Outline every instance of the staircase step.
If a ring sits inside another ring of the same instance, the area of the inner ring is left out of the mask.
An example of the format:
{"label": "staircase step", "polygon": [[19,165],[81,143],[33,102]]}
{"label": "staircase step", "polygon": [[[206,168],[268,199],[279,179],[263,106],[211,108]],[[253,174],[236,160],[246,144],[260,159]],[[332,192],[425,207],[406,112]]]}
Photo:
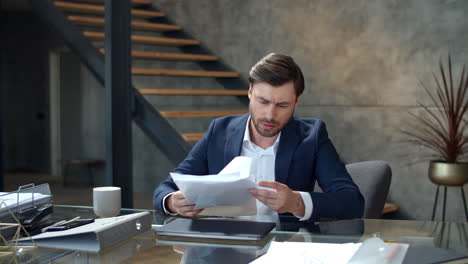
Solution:
{"label": "staircase step", "polygon": [[199,140],[203,137],[204,133],[185,133],[181,135],[183,137],[185,141],[190,142],[195,142]]}
{"label": "staircase step", "polygon": [[[187,39],[172,38],[158,37],[151,36],[135,35],[131,35],[132,42],[143,44],[166,45],[178,46],[193,45],[198,45],[201,43],[197,40]],[[104,41],[104,33],[100,32],[85,31],[83,32],[84,36],[85,36],[91,40],[97,41],[99,40]]]}
{"label": "staircase step", "polygon": [[[134,5],[149,5],[151,4],[151,0],[131,0],[131,3]],[[105,0],[80,0],[80,2],[85,2],[99,4],[104,4]]]}
{"label": "staircase step", "polygon": [[[131,21],[132,28],[135,30],[146,30],[162,32],[169,31],[179,30],[183,29],[180,26],[174,25],[154,23],[145,22],[137,21]],[[104,18],[98,17],[76,16],[68,16],[68,19],[76,24],[81,25],[87,26],[104,27],[105,22]]]}
{"label": "staircase step", "polygon": [[[102,5],[85,4],[73,3],[61,1],[54,1],[54,5],[64,11],[80,13],[92,14],[96,14],[103,15],[104,13],[104,6]],[[144,19],[156,17],[162,17],[166,15],[161,12],[135,9],[132,9],[131,12],[133,18],[144,18]]]}
{"label": "staircase step", "polygon": [[154,52],[150,51],[132,51],[132,55],[134,58],[143,59],[147,59],[170,60],[177,60],[200,61],[215,61],[219,59],[219,57],[213,55],[195,54],[173,53]]}
{"label": "staircase step", "polygon": [[164,117],[205,117],[222,116],[233,115],[244,114],[248,112],[245,110],[225,110],[223,111],[160,111],[160,114]]}
{"label": "staircase step", "polygon": [[150,95],[191,95],[189,96],[198,95],[229,95],[242,96],[247,95],[247,90],[218,90],[198,89],[194,90],[190,89],[138,89],[141,94]]}
{"label": "staircase step", "polygon": [[199,77],[205,77],[228,78],[235,78],[240,76],[237,72],[214,71],[192,70],[185,70],[163,69],[152,69],[136,68],[132,68],[132,74],[139,75],[155,75],[172,76],[176,76]]}
{"label": "staircase step", "polygon": [[[157,52],[149,51],[132,51],[131,53],[133,58],[136,59],[143,59],[166,60],[170,60],[203,61],[215,61],[219,59],[219,57],[217,56],[212,55],[196,54],[174,53]],[[100,51],[103,55],[105,51],[102,47],[99,51]]]}
{"label": "staircase step", "polygon": [[[399,207],[399,205],[392,203],[386,203],[385,202],[384,207],[382,211],[382,214],[386,214],[393,213],[397,211],[398,211]],[[186,141],[188,141],[187,139]]]}

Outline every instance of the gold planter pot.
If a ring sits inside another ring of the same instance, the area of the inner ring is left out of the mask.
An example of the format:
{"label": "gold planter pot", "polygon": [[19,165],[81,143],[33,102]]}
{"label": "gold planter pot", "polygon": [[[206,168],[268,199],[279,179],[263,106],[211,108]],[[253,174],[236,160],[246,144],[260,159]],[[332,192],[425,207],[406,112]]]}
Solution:
{"label": "gold planter pot", "polygon": [[468,182],[468,163],[453,163],[441,161],[431,161],[429,167],[429,172],[428,172],[430,180],[435,184],[439,185],[452,186],[462,186]]}

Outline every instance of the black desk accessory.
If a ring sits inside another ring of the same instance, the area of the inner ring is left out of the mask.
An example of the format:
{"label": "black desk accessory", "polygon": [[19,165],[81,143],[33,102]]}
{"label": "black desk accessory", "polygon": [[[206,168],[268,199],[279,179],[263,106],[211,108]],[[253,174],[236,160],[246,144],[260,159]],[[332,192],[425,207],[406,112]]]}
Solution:
{"label": "black desk accessory", "polygon": [[25,219],[24,218],[20,220],[22,225],[26,230],[28,232],[32,235],[39,233],[40,233],[40,230],[46,226],[53,224],[53,221],[51,215],[53,212],[53,207],[51,204],[47,204],[42,206],[35,210],[33,214],[29,214],[29,217]]}
{"label": "black desk accessory", "polygon": [[403,264],[425,264],[442,263],[457,264],[464,263],[468,263],[468,256],[455,251],[451,249],[431,247],[429,246],[410,246],[403,262]]}
{"label": "black desk accessory", "polygon": [[47,204],[42,206],[33,212],[35,213],[28,218],[24,219],[21,223],[25,226],[34,226],[38,223],[45,217],[53,213],[53,207],[51,204]]}
{"label": "black desk accessory", "polygon": [[47,228],[46,232],[62,231],[70,229],[81,226],[92,223],[96,220],[94,219],[73,219],[69,221],[67,221],[61,224],[48,227]]}

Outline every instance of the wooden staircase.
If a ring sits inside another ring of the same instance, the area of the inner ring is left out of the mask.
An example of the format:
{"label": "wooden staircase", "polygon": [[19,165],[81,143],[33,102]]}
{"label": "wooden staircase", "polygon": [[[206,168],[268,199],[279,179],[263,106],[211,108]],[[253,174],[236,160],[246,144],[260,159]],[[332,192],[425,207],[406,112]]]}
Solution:
{"label": "wooden staircase", "polygon": [[[93,4],[85,4],[66,1],[55,1],[54,4],[55,6],[65,12],[70,12],[82,14],[100,15],[104,15],[104,4],[97,5]],[[133,18],[148,19],[156,17],[161,17],[166,15],[161,12],[135,9],[132,9],[131,12]],[[84,2],[90,2],[89,0]]]}
{"label": "wooden staircase", "polygon": [[[147,34],[179,31],[183,28],[177,25],[150,22],[149,20],[166,16],[162,12],[143,9],[151,5],[151,0],[132,0],[132,19],[131,24],[133,31],[131,38],[133,44],[154,46],[158,47],[165,46],[179,47],[200,45],[200,41],[192,39],[157,36]],[[72,1],[54,1],[54,6],[63,11],[69,21],[81,28],[84,36],[89,40],[94,43],[101,53],[106,53],[103,48],[98,47],[100,42],[104,41],[104,0],[76,0]],[[181,77],[208,78],[240,78],[239,73],[228,71],[198,70],[186,69],[180,67],[174,68],[150,68],[132,67],[132,74],[136,76],[156,76],[176,78]],[[135,87],[144,96],[247,96],[247,87],[238,87],[243,90],[209,89],[189,89],[165,88]],[[144,60],[182,62],[213,62],[218,61],[219,57],[209,54],[182,53],[158,51],[138,50],[131,50],[132,60]],[[183,118],[216,117],[228,115],[248,113],[246,108],[241,110],[215,110],[179,111],[159,111],[164,118]],[[186,133],[179,131],[184,139],[188,142],[198,141],[203,135],[204,130],[197,133]],[[134,33],[136,31],[145,33]]]}
{"label": "wooden staircase", "polygon": [[[176,30],[181,30],[182,27],[175,25],[170,25],[157,23],[153,23],[137,21],[132,21],[131,24],[133,30],[142,30],[160,32]],[[104,18],[100,17],[76,16],[71,15],[67,17],[70,21],[78,25],[94,27],[100,27],[100,28],[104,27]]]}

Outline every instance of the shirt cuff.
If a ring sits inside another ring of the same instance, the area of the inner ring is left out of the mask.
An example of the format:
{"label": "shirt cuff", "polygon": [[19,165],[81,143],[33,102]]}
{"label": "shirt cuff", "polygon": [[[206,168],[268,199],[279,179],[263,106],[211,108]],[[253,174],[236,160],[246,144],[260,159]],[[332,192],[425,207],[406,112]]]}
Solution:
{"label": "shirt cuff", "polygon": [[179,215],[176,213],[172,213],[167,210],[165,206],[165,202],[166,198],[173,194],[175,192],[171,192],[173,193],[170,193],[163,197],[162,203],[162,207],[164,211],[165,214],[173,216]]}
{"label": "shirt cuff", "polygon": [[304,203],[305,209],[305,211],[304,216],[299,216],[294,214],[297,218],[301,218],[298,220],[303,221],[307,220],[311,217],[313,208],[313,203],[311,198],[310,193],[306,192],[299,192]]}

